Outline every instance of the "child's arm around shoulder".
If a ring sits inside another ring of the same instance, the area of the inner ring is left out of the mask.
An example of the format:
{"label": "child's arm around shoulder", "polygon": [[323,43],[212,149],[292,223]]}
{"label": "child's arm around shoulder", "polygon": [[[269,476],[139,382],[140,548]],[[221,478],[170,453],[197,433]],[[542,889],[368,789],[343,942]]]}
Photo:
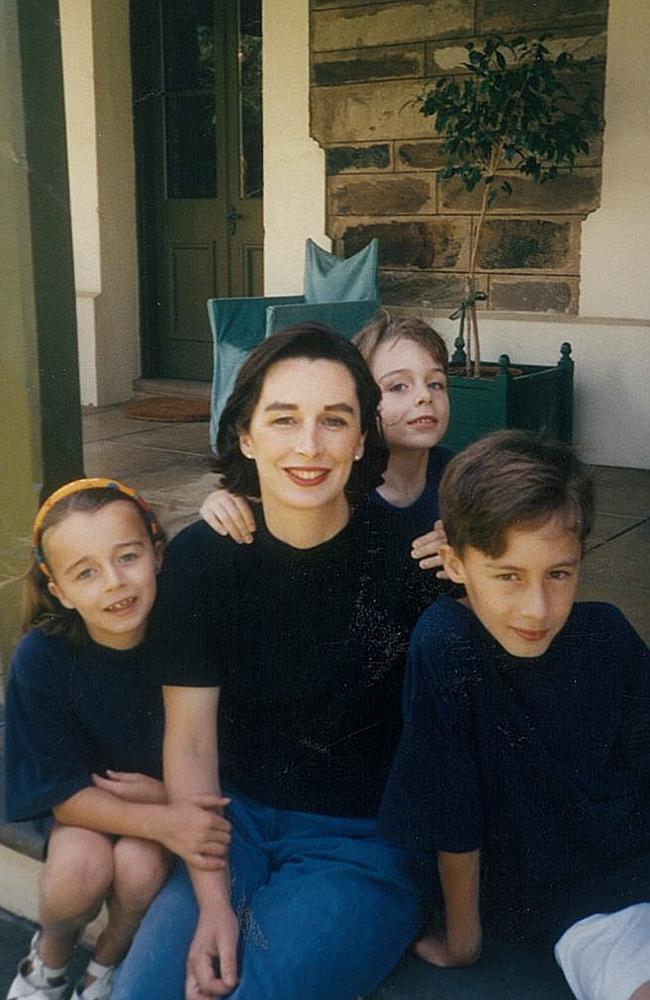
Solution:
{"label": "child's arm around shoulder", "polygon": [[215,531],[222,536],[228,536],[238,543],[250,544],[253,540],[253,536],[256,526],[250,503],[246,498],[231,493],[225,489],[217,489],[208,495],[202,503],[199,512],[204,521]]}
{"label": "child's arm around shoulder", "polygon": [[447,538],[442,520],[438,519],[434,522],[433,530],[413,540],[411,552],[411,557],[417,561],[421,569],[425,570],[436,569],[438,579],[450,579],[442,567],[442,559],[439,554],[441,546],[447,544]]}

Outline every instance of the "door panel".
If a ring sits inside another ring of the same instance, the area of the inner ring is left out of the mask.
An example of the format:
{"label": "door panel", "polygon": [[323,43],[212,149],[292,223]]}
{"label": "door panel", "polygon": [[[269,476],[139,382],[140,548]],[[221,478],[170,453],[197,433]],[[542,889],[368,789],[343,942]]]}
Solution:
{"label": "door panel", "polygon": [[162,377],[210,379],[211,375],[211,338],[205,305],[207,298],[262,294],[261,59],[261,0],[134,0],[131,7],[140,252],[144,371]]}
{"label": "door panel", "polygon": [[228,147],[232,152],[229,183],[229,207],[227,215],[232,252],[229,256],[230,280],[233,295],[262,295],[261,243],[259,236],[262,230],[262,182],[261,55],[261,1],[236,0],[227,27],[228,51],[234,60],[230,66],[229,79],[235,79],[237,84],[226,125]]}

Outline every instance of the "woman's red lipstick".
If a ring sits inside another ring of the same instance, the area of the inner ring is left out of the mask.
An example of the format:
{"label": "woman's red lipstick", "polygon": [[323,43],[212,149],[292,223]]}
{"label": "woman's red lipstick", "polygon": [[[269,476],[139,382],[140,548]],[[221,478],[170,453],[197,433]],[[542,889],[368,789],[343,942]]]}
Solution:
{"label": "woman's red lipstick", "polygon": [[302,487],[312,487],[320,485],[327,477],[330,471],[328,468],[316,467],[285,467],[284,470],[292,481]]}

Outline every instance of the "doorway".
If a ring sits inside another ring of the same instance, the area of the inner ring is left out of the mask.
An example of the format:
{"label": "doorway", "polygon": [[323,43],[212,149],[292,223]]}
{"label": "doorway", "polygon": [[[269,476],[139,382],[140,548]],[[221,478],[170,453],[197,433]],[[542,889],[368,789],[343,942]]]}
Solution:
{"label": "doorway", "polygon": [[143,372],[150,377],[210,380],[212,372],[212,347],[205,301],[210,297],[261,295],[263,290],[261,0],[133,0],[131,16]]}

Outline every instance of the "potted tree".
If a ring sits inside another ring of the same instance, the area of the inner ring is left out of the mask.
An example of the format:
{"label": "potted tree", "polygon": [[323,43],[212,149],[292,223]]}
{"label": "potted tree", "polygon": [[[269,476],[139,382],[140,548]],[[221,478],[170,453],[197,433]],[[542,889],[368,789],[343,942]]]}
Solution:
{"label": "potted tree", "polygon": [[[418,97],[421,114],[433,117],[435,132],[444,138],[441,151],[446,163],[442,176],[446,179],[457,178],[469,193],[480,187],[480,204],[472,238],[464,299],[451,318],[460,320],[460,329],[451,363],[461,370],[451,378],[450,390],[458,414],[452,447],[461,447],[486,430],[501,426],[523,426],[544,428],[566,440],[572,437],[572,367],[569,344],[563,344],[561,360],[556,370],[524,365],[514,374],[504,354],[490,373],[482,369],[476,303],[487,296],[476,288],[477,261],[486,219],[495,199],[512,194],[512,175],[518,173],[538,183],[546,183],[573,169],[577,156],[589,153],[588,137],[598,131],[599,119],[590,82],[581,75],[586,65],[565,50],[554,57],[545,44],[548,35],[531,41],[521,36],[509,41],[498,35],[489,35],[480,46],[467,42],[467,74],[461,81],[453,76],[441,76],[432,88]],[[468,429],[462,430],[461,419],[473,410]],[[531,382],[532,403],[526,402],[526,382]],[[553,373],[547,381],[539,378],[544,370]]]}

